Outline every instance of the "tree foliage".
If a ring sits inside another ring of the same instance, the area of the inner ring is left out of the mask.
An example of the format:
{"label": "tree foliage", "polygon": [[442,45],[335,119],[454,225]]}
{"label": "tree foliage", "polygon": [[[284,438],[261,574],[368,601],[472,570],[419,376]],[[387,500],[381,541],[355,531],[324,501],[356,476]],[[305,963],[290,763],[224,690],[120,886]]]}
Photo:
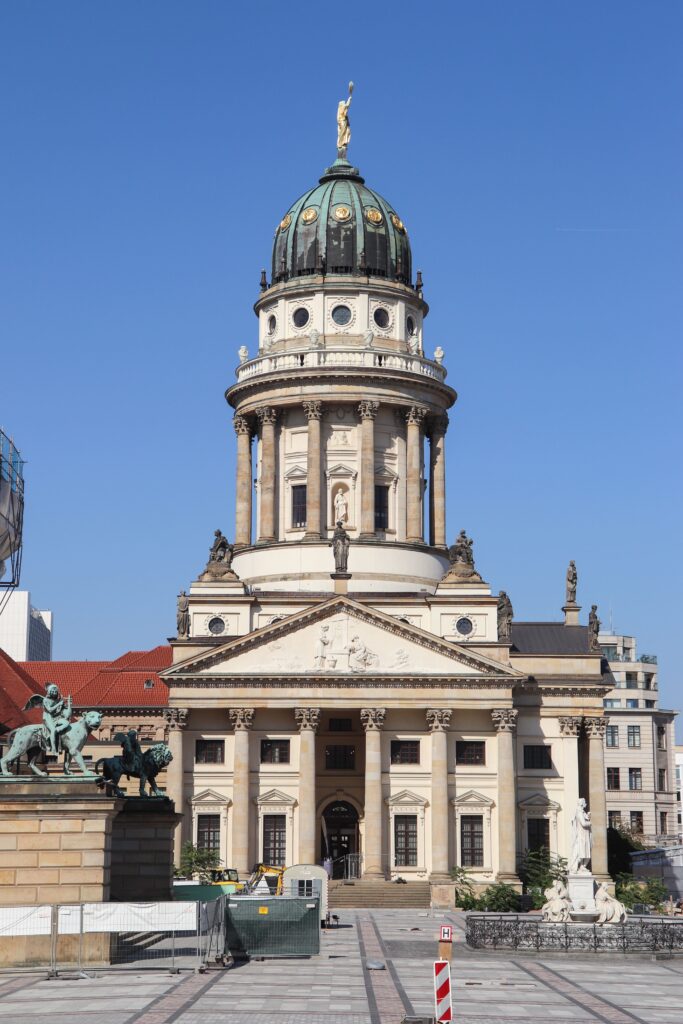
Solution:
{"label": "tree foliage", "polygon": [[183,845],[181,850],[180,865],[177,873],[180,877],[191,878],[197,876],[201,883],[209,883],[212,879],[211,872],[220,867],[220,857],[218,851],[199,848],[189,841]]}

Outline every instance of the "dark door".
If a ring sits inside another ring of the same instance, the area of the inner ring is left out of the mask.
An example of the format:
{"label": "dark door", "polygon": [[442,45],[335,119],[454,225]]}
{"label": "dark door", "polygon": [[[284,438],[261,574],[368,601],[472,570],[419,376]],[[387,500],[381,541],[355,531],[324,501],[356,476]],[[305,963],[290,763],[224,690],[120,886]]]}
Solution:
{"label": "dark door", "polygon": [[353,855],[358,853],[358,816],[354,807],[345,801],[336,801],[327,807],[323,813],[324,823],[321,836],[321,859],[331,858],[333,865],[333,878],[341,878],[345,876],[346,859]]}

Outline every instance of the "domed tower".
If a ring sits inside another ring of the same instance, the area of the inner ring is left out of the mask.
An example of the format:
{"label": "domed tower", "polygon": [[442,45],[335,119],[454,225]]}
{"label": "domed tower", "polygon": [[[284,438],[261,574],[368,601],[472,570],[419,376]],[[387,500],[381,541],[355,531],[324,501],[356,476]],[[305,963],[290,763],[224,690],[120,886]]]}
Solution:
{"label": "domed tower", "polygon": [[[348,120],[345,136],[341,129],[337,158],[317,182],[290,205],[275,230],[270,283],[263,271],[260,296],[254,307],[258,320],[258,353],[252,359],[243,345],[235,384],[225,393],[234,413],[238,450],[234,569],[244,583],[270,590],[332,591],[330,541],[336,523],[341,520],[351,540],[349,563],[353,591],[433,592],[448,566],[446,548],[444,439],[455,392],[447,385],[440,347],[432,360],[424,355],[424,322],[428,312],[419,271],[414,279],[408,230],[393,205],[370,187],[346,158]],[[256,439],[255,470],[252,461],[252,439]]]}

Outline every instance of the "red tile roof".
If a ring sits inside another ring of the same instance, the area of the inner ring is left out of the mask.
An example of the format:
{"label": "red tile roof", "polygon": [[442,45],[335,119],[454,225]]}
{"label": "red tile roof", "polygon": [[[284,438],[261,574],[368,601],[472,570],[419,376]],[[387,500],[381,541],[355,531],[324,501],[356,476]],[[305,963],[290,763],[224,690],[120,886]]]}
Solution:
{"label": "red tile roof", "polygon": [[0,723],[9,730],[30,722],[40,721],[41,716],[39,708],[28,712],[23,711],[25,704],[33,694],[44,692],[42,686],[25,671],[22,666],[15,662],[4,650],[0,649]]}
{"label": "red tile roof", "polygon": [[59,687],[61,693],[72,696],[77,692],[99,672],[108,666],[110,662],[102,661],[86,661],[82,662],[70,661],[47,661],[43,662],[30,662],[24,663],[25,671],[44,688],[48,683],[53,682]]}
{"label": "red tile roof", "polygon": [[[111,707],[115,706],[138,707],[159,707],[168,705],[168,686],[152,671],[120,671],[105,669],[81,689],[74,697],[74,705],[81,707]],[[152,686],[144,685],[151,682]]]}

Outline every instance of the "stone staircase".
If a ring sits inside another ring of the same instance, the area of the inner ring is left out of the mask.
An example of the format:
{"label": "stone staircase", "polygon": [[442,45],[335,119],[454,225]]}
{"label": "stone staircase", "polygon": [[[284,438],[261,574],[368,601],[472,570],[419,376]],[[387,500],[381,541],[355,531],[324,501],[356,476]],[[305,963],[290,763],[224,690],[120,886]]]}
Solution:
{"label": "stone staircase", "polygon": [[379,879],[361,879],[351,881],[335,880],[329,883],[328,905],[330,910],[347,908],[426,909],[430,908],[430,886],[428,882],[412,881],[405,884],[399,884]]}

